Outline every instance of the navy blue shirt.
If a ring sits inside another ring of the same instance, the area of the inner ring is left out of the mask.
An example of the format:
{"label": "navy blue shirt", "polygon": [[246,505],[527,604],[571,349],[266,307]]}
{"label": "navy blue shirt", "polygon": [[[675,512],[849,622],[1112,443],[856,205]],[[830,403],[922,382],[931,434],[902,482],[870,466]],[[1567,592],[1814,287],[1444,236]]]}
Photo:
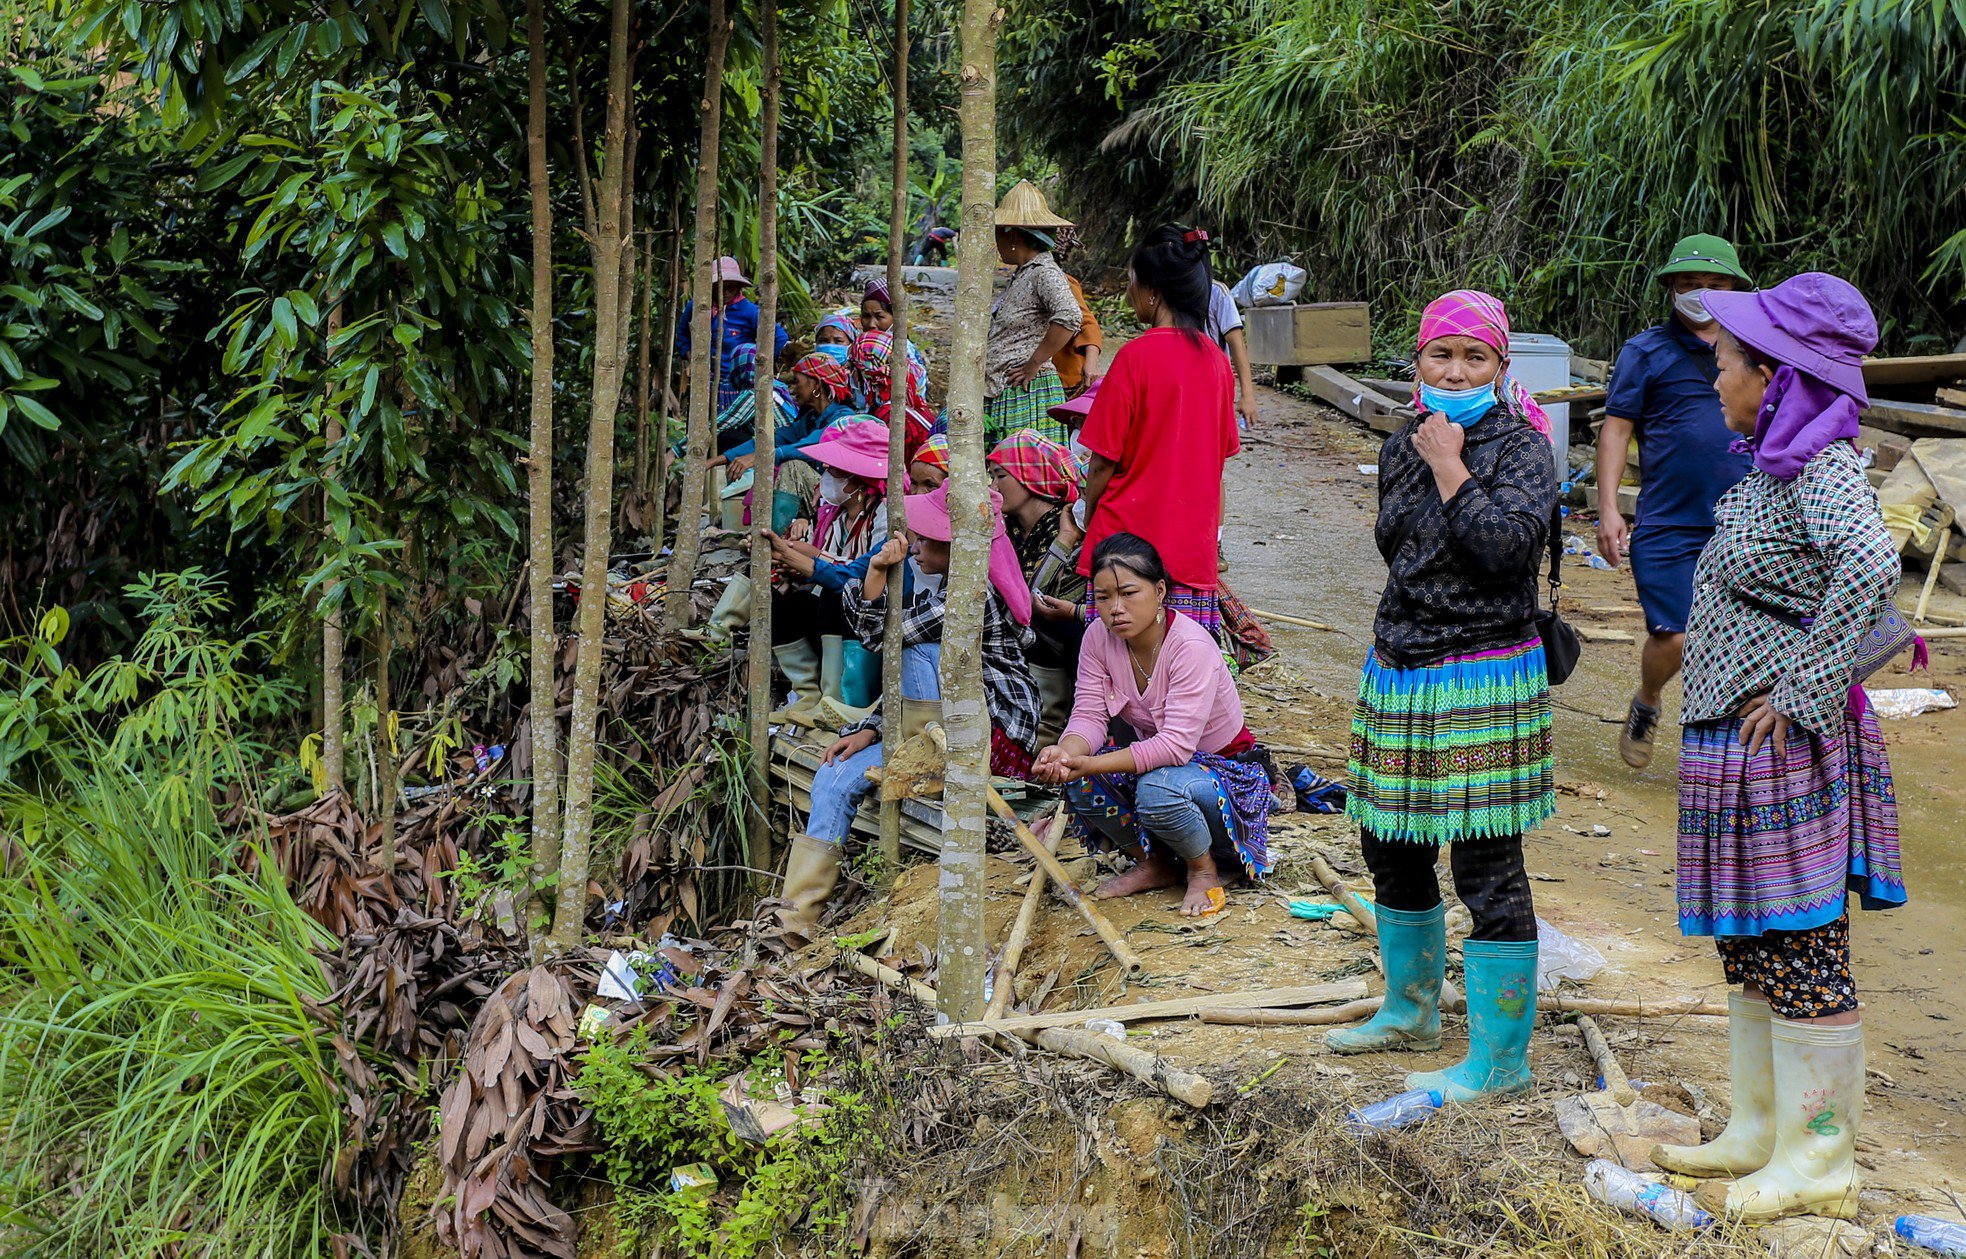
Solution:
{"label": "navy blue shirt", "polygon": [[[718,380],[727,379],[733,356],[738,346],[757,342],[760,311],[756,304],[748,298],[740,299],[712,312],[712,333],[721,341]],[[686,303],[678,321],[676,348],[679,356],[686,358],[692,349],[691,323],[693,316],[693,300]],[[774,361],[782,365],[789,337],[781,324],[774,327]]]}
{"label": "navy blue shirt", "polygon": [[1745,476],[1751,467],[1750,457],[1729,451],[1735,436],[1725,425],[1713,385],[1718,372],[1714,350],[1675,318],[1630,338],[1616,360],[1605,406],[1607,416],[1632,420],[1639,448],[1641,481],[1636,524],[1715,528],[1714,507],[1720,496]]}

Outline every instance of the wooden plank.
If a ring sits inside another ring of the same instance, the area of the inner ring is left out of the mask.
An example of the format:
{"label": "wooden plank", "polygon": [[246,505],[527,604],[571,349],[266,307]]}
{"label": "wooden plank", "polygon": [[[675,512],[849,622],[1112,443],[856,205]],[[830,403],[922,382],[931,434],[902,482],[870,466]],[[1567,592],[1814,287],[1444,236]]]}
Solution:
{"label": "wooden plank", "polygon": [[1951,380],[1966,375],[1966,352],[1942,355],[1873,358],[1864,360],[1862,368],[1865,383],[1868,388],[1926,384]]}
{"label": "wooden plank", "polygon": [[1608,397],[1608,390],[1602,385],[1585,384],[1538,391],[1532,394],[1533,399],[1541,405],[1568,404],[1586,406],[1606,401]]}
{"label": "wooden plank", "polygon": [[1376,431],[1391,433],[1415,414],[1414,409],[1403,402],[1380,393],[1330,365],[1305,368],[1302,382],[1315,396],[1355,419],[1363,420]]}
{"label": "wooden plank", "polygon": [[1352,979],[1315,985],[1241,992],[1232,991],[1191,997],[1144,1002],[1131,1005],[1076,1010],[941,1026],[929,1030],[934,1037],[986,1035],[990,1033],[1034,1031],[1047,1028],[1079,1026],[1091,1019],[1104,1018],[1123,1023],[1189,1017],[1211,1008],[1237,1008],[1254,1009],[1325,1004],[1356,1000],[1365,997],[1368,988],[1362,979]]}
{"label": "wooden plank", "polygon": [[1940,405],[1958,408],[1966,408],[1966,387],[1942,387],[1937,390],[1935,401]]}
{"label": "wooden plank", "polygon": [[1255,307],[1243,312],[1245,334],[1252,363],[1274,366],[1299,366],[1367,361],[1372,357],[1369,304],[1357,302],[1301,303],[1288,306]]}
{"label": "wooden plank", "polygon": [[1881,400],[1873,400],[1861,415],[1862,422],[1873,427],[1913,436],[1966,436],[1966,410],[1927,404]]}

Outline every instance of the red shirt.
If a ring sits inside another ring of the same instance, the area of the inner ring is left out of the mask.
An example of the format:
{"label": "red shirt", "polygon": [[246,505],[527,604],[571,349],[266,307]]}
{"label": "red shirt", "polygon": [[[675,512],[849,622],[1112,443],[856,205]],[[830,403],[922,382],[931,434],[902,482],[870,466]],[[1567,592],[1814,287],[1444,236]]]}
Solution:
{"label": "red shirt", "polygon": [[1221,481],[1225,460],[1240,451],[1234,408],[1234,380],[1227,356],[1203,335],[1159,327],[1134,338],[1117,351],[1078,439],[1086,448],[1118,465],[1089,520],[1078,572],[1089,577],[1094,549],[1108,535],[1128,531],[1155,546],[1174,582],[1211,592],[1217,587],[1217,535],[1222,509]]}

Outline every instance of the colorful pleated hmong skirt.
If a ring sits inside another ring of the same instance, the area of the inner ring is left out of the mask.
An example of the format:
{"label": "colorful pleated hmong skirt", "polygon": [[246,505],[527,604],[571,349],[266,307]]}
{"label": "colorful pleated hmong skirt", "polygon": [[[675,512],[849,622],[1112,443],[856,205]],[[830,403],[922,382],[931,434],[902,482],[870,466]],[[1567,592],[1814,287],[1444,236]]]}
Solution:
{"label": "colorful pleated hmong skirt", "polygon": [[[1198,752],[1189,762],[1207,771],[1215,785],[1215,804],[1224,833],[1230,837],[1247,877],[1265,876],[1272,869],[1268,852],[1269,814],[1272,807],[1272,784],[1261,762]],[[1138,774],[1115,772],[1087,776],[1083,795],[1073,803],[1075,814],[1093,810],[1133,835],[1143,855],[1151,850],[1151,836],[1135,815]],[[1122,745],[1108,744],[1099,751],[1101,756],[1116,750]],[[1095,835],[1089,831],[1088,842],[1097,846]]]}
{"label": "colorful pleated hmong skirt", "polygon": [[1061,444],[1070,443],[1070,433],[1062,423],[1050,417],[1049,409],[1066,401],[1061,383],[1054,371],[1047,370],[1024,386],[1009,386],[985,403],[985,446],[993,446],[1011,433],[1024,428],[1032,428],[1044,436]]}
{"label": "colorful pleated hmong skirt", "polygon": [[1793,727],[1784,757],[1777,759],[1771,739],[1751,757],[1740,739],[1737,719],[1688,724],[1683,731],[1679,779],[1678,898],[1681,930],[1686,935],[1758,936],[1770,931],[1803,931],[1836,921],[1846,913],[1846,892],[1857,892],[1864,909],[1888,909],[1907,901],[1900,859],[1897,806],[1886,751],[1876,716],[1865,708],[1847,715],[1844,729],[1826,738]]}
{"label": "colorful pleated hmong skirt", "polygon": [[1397,669],[1372,652],[1365,664],[1352,724],[1347,815],[1380,840],[1439,844],[1523,834],[1555,813],[1551,699],[1542,642],[1534,638],[1514,646],[1454,657],[1421,668]]}

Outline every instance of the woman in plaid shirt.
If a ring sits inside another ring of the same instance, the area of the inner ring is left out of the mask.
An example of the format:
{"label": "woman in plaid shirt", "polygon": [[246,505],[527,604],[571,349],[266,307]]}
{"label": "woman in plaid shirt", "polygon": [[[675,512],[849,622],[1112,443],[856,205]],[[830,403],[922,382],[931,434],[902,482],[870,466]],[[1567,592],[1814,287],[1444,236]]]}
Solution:
{"label": "woman in plaid shirt", "polygon": [[1706,1145],[1655,1149],[1657,1164],[1692,1175],[1738,1180],[1702,1193],[1710,1206],[1755,1223],[1802,1213],[1848,1218],[1856,1214],[1858,1178],[1854,1154],[1864,1088],[1862,1028],[1850,961],[1847,894],[1854,891],[1867,909],[1903,904],[1895,798],[1880,730],[1852,670],[1860,649],[1897,588],[1900,562],[1853,443],[1866,396],[1860,361],[1877,343],[1876,323],[1861,293],[1837,277],[1809,272],[1764,292],[1705,292],[1702,301],[1721,328],[1716,387],[1727,427],[1743,436],[1755,467],[1716,507],[1717,532],[1699,560],[1688,628],[1680,772],[1679,903],[1682,933],[1715,937],[1728,981],[1743,987],[1730,996],[1733,1113],[1723,1134]]}

